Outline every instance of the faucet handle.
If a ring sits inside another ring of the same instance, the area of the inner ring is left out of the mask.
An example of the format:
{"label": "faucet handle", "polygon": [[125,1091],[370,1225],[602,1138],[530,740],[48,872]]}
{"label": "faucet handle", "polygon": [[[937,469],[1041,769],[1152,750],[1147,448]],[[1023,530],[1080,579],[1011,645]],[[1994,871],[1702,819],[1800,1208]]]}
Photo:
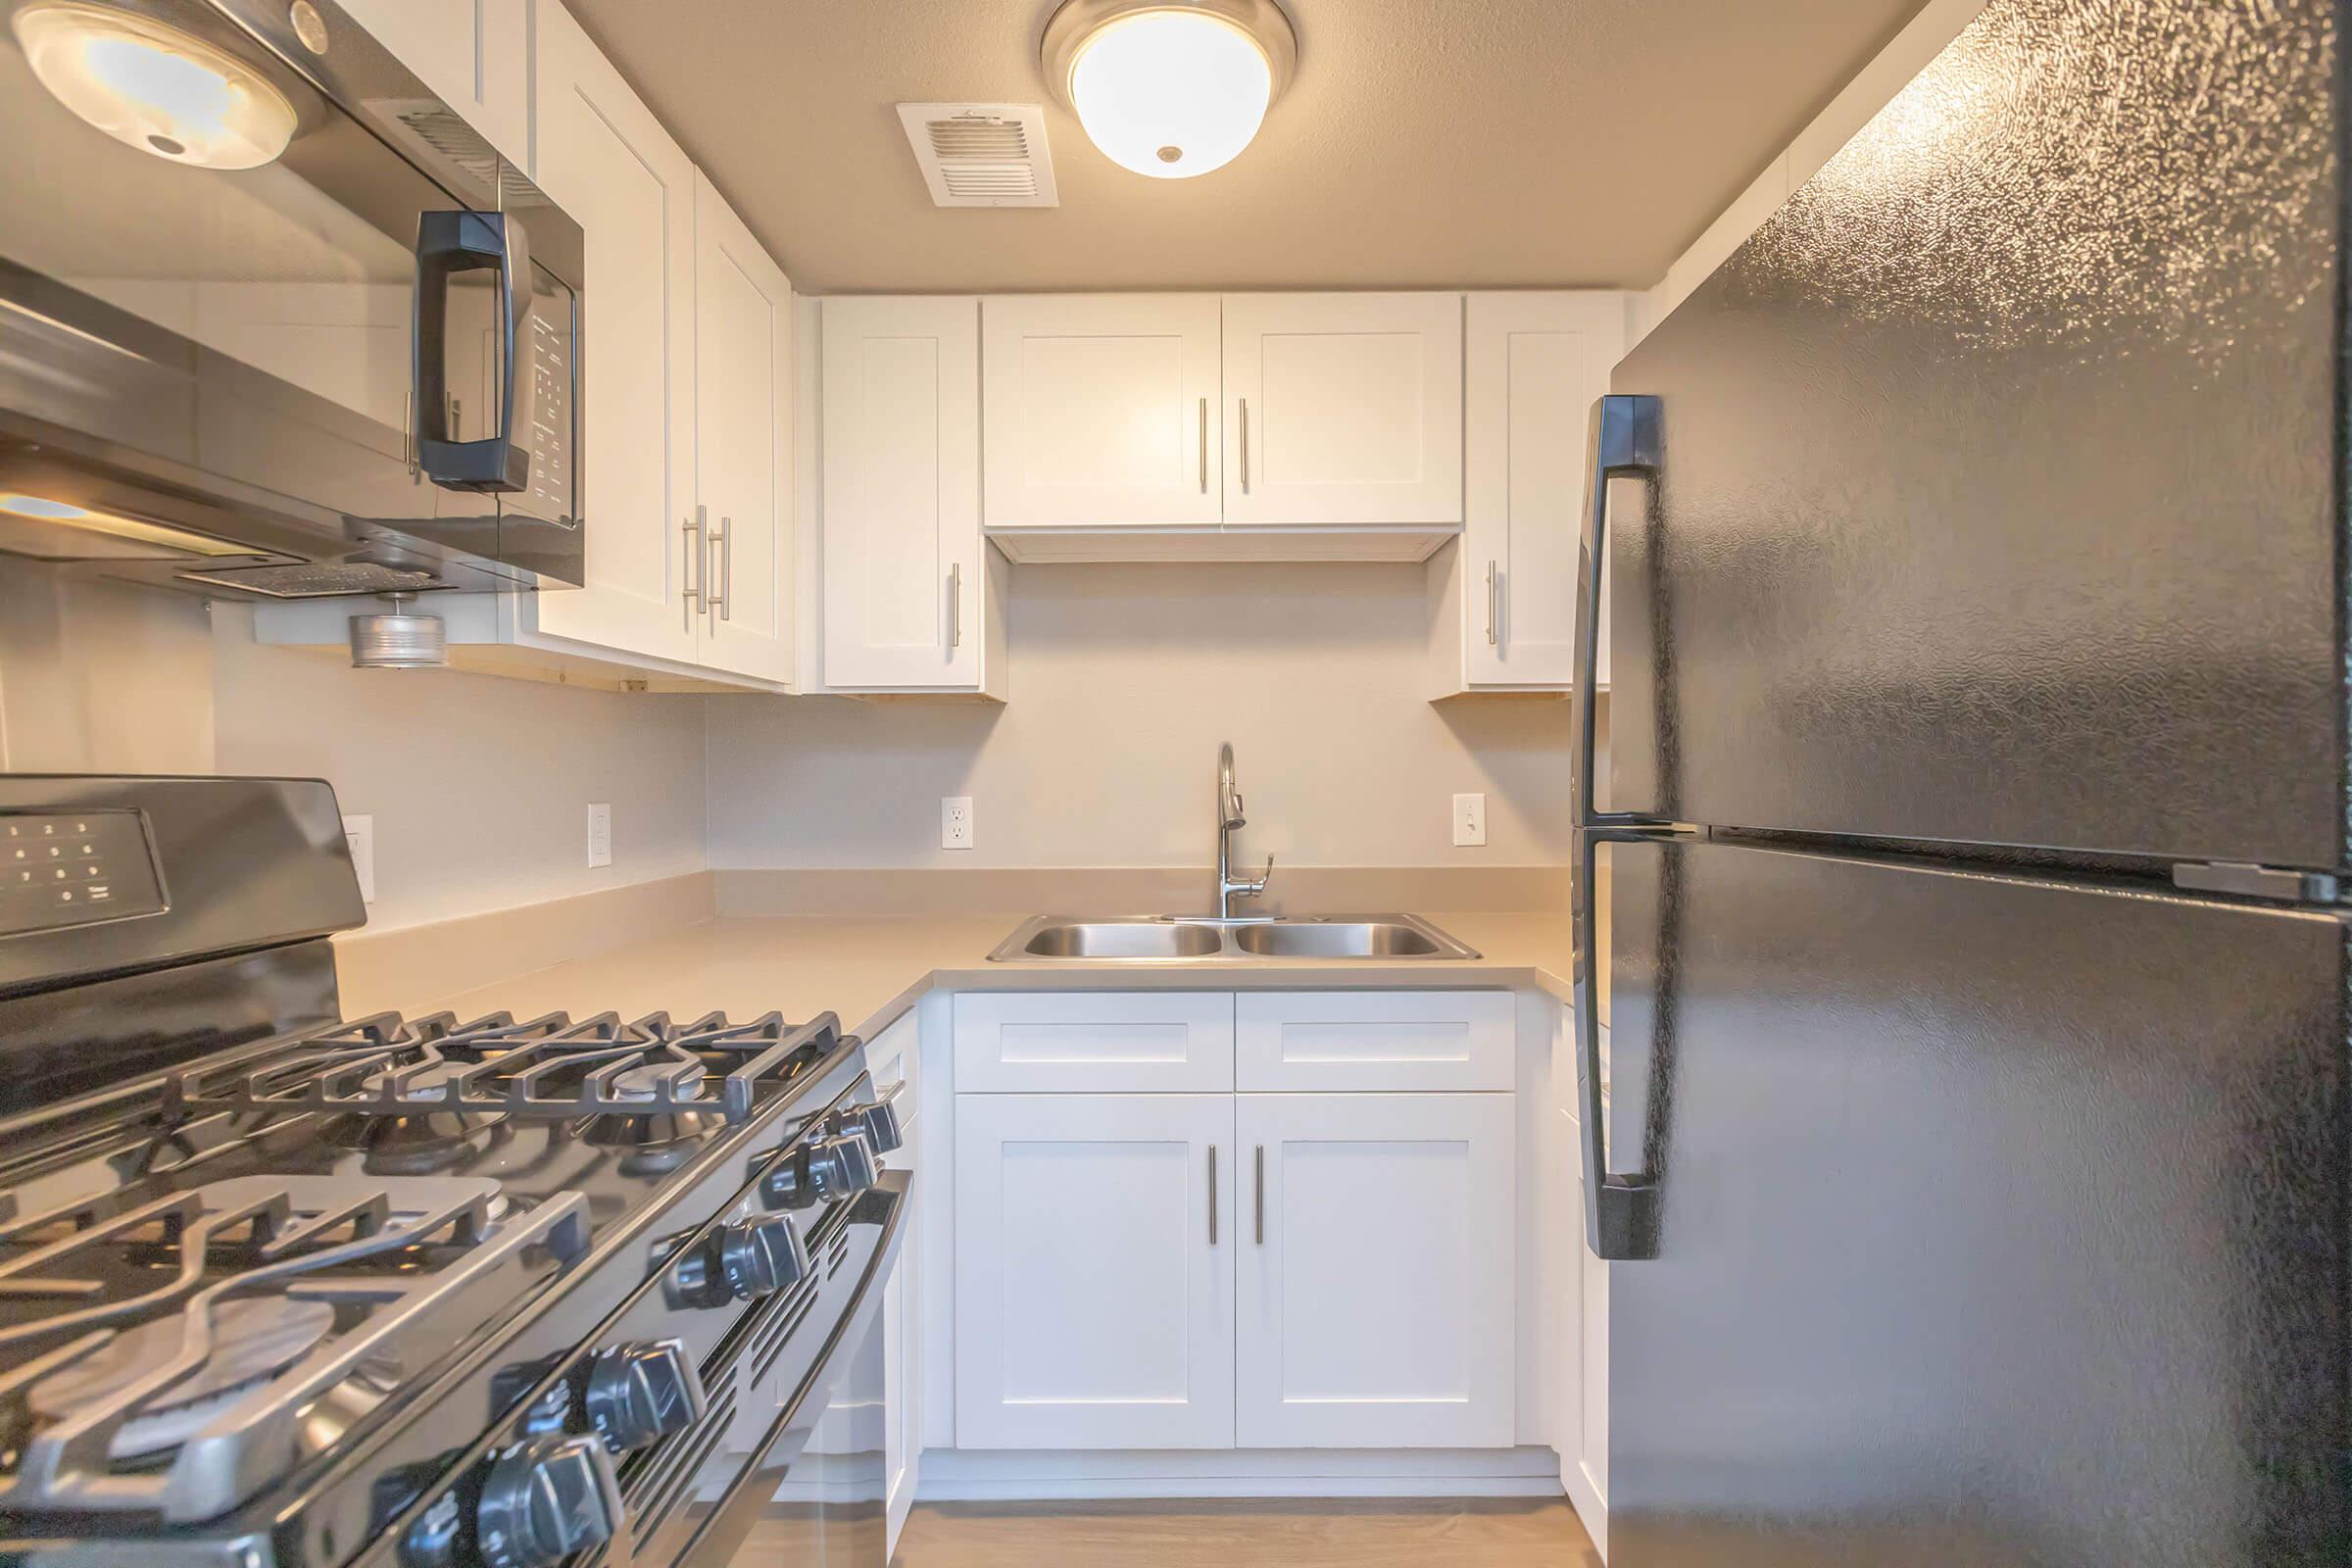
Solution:
{"label": "faucet handle", "polygon": [[1276,858],[1270,853],[1267,857],[1265,866],[1261,874],[1254,882],[1253,891],[1262,895],[1270,880]]}

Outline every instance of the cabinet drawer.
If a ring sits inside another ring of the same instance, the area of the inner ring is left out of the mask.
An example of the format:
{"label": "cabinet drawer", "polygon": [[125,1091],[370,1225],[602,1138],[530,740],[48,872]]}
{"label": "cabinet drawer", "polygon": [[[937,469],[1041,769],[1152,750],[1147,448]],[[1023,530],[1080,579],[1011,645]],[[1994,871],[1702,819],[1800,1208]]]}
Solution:
{"label": "cabinet drawer", "polygon": [[1234,996],[1230,993],[1161,992],[959,994],[955,1003],[955,1087],[958,1093],[1229,1093],[1234,1087]]}
{"label": "cabinet drawer", "polygon": [[1515,1009],[1511,994],[1499,991],[1246,993],[1238,998],[1236,1016],[1236,1084],[1242,1092],[1295,1092],[1317,1091],[1503,1092],[1513,1089]]}

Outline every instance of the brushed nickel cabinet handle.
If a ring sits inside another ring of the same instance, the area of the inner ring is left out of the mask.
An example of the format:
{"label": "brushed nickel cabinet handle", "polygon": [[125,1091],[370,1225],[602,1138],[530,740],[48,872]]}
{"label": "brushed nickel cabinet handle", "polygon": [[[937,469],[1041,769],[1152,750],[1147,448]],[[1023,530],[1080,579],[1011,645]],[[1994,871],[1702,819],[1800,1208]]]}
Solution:
{"label": "brushed nickel cabinet handle", "polygon": [[1264,1217],[1264,1146],[1255,1146],[1254,1156],[1254,1191],[1253,1198],[1255,1244],[1262,1247],[1265,1240]]}
{"label": "brushed nickel cabinet handle", "polygon": [[1248,494],[1250,488],[1250,431],[1247,398],[1239,399],[1240,458],[1241,487],[1244,494]]}
{"label": "brushed nickel cabinet handle", "polygon": [[1208,488],[1207,450],[1207,401],[1204,396],[1199,399],[1198,415],[1199,473],[1199,487],[1204,495]]}
{"label": "brushed nickel cabinet handle", "polygon": [[1218,1153],[1216,1146],[1210,1145],[1207,1152],[1207,1244],[1214,1248],[1218,1242],[1217,1171]]}
{"label": "brushed nickel cabinet handle", "polygon": [[1486,639],[1490,646],[1497,646],[1498,640],[1497,563],[1491,558],[1487,564],[1486,580],[1487,610]]}
{"label": "brushed nickel cabinet handle", "polygon": [[960,563],[952,564],[949,578],[949,599],[950,650],[959,648],[961,639],[960,609]]}
{"label": "brushed nickel cabinet handle", "polygon": [[409,476],[414,481],[419,478],[421,470],[420,457],[416,439],[415,394],[413,389],[404,396],[404,460]]}
{"label": "brushed nickel cabinet handle", "polygon": [[682,520],[682,532],[685,537],[687,560],[692,568],[681,594],[682,602],[698,609],[706,602],[704,590],[707,584],[707,562],[703,521],[705,509],[698,507],[693,516]]}
{"label": "brushed nickel cabinet handle", "polygon": [[709,598],[709,607],[720,621],[731,621],[731,564],[732,561],[731,518],[723,515],[711,538],[719,552],[720,564],[717,593]]}

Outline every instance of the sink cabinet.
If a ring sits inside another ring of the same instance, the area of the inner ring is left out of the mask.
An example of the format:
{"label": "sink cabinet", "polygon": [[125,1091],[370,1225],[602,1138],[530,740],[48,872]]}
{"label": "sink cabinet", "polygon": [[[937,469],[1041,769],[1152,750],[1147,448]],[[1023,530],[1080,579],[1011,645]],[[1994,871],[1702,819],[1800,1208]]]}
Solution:
{"label": "sink cabinet", "polygon": [[963,993],[954,1003],[955,1442],[958,1449],[1508,1448],[1517,1427],[1517,1109],[1510,1075],[1515,999],[1498,991]]}

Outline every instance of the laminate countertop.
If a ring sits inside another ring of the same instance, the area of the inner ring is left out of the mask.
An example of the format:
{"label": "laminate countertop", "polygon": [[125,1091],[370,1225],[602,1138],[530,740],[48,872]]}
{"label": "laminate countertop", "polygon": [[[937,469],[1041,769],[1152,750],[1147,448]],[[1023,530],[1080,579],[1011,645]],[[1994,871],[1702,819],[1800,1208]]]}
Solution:
{"label": "laminate countertop", "polygon": [[849,1029],[871,1039],[931,990],[1242,989],[1465,987],[1541,988],[1565,1001],[1571,998],[1572,922],[1565,913],[1441,913],[1424,917],[1481,954],[1469,960],[1228,958],[1129,962],[1040,959],[991,963],[985,956],[1028,916],[1022,914],[867,917],[721,917],[661,931],[636,942],[453,994],[403,999],[410,1013],[447,1008],[466,1018],[504,1008],[522,1018],[560,1008],[579,1016],[609,1009],[630,1016],[662,1009],[681,1019],[719,1009],[741,1019],[775,1009],[796,1022],[831,1009]]}

